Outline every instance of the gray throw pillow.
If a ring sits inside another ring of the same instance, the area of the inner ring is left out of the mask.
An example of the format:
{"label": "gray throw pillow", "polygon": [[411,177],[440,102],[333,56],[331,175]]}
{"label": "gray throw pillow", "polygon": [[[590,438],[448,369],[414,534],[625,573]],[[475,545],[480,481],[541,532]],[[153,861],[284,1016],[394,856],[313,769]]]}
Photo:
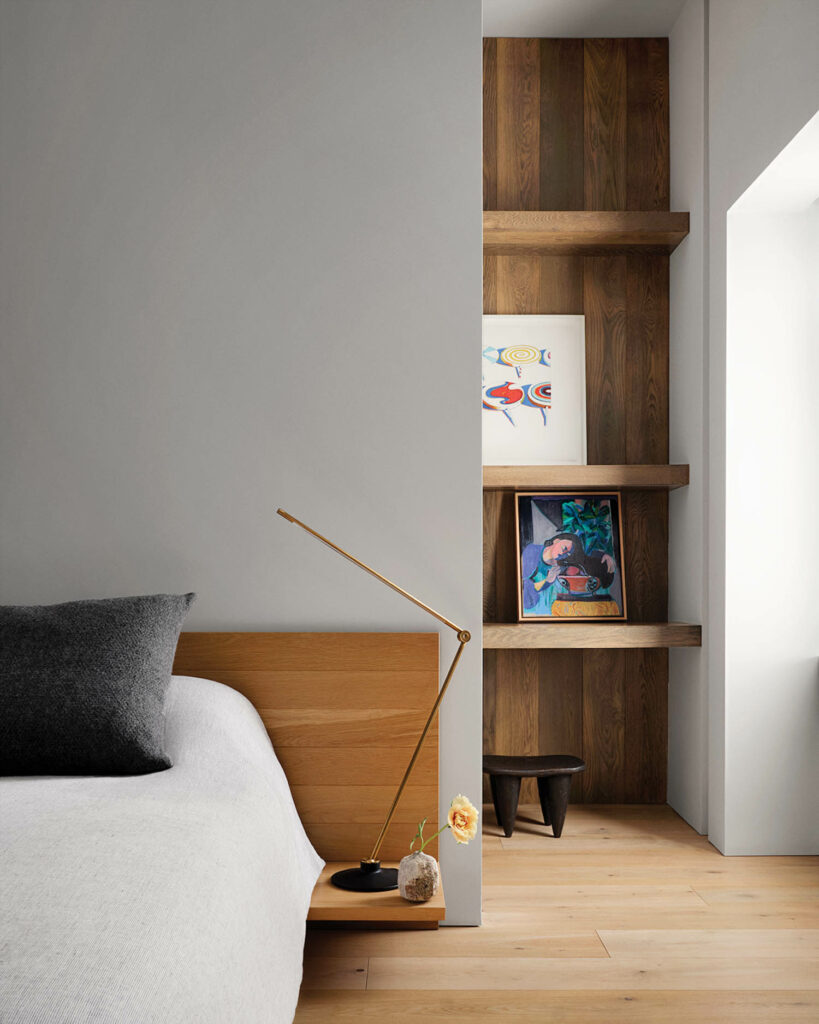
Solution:
{"label": "gray throw pillow", "polygon": [[0,775],[61,774],[140,774],[164,770],[172,765],[164,750],[164,703],[180,628],[195,595],[158,595],[82,601],[46,606],[0,606]]}

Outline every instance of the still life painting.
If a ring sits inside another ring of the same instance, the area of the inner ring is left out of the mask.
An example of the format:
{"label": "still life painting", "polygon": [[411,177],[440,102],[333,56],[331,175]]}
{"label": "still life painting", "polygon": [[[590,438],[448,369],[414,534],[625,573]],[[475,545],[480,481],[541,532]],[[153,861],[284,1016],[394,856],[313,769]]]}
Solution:
{"label": "still life painting", "polygon": [[582,620],[598,619],[621,620],[626,619],[626,595],[623,565],[621,506],[620,493],[516,493],[517,549],[519,579],[518,598],[519,621]]}
{"label": "still life painting", "polygon": [[535,465],[586,464],[585,360],[585,319],[581,315],[499,316],[483,317],[482,383],[483,465]]}

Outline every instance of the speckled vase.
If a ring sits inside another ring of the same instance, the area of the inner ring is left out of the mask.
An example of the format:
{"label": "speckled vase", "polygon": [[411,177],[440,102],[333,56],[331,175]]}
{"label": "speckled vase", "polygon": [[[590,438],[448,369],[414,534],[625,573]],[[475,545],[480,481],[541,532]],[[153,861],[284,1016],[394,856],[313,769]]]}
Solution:
{"label": "speckled vase", "polygon": [[398,886],[400,895],[409,902],[424,902],[429,900],[437,893],[439,885],[439,870],[437,862],[432,856],[417,851],[406,856],[400,861],[398,869]]}

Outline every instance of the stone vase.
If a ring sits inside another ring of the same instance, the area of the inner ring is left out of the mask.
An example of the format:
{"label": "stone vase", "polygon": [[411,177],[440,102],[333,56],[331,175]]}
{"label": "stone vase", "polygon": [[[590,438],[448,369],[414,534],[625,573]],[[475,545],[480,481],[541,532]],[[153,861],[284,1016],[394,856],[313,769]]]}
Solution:
{"label": "stone vase", "polygon": [[429,900],[437,893],[439,885],[439,870],[437,862],[432,856],[416,851],[406,856],[400,861],[398,869],[398,887],[400,895],[409,902],[424,902]]}

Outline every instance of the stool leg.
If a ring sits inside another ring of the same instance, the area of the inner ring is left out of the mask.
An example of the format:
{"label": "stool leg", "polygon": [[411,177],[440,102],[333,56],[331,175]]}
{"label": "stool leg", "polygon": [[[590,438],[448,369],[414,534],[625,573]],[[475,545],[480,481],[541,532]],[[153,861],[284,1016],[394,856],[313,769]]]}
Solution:
{"label": "stool leg", "polygon": [[490,782],[494,806],[498,822],[506,837],[511,836],[513,832],[518,804],[522,777],[510,775],[490,775]]}
{"label": "stool leg", "polygon": [[562,832],[566,814],[572,777],[570,773],[537,780],[546,784],[547,797],[554,837],[559,838]]}
{"label": "stool leg", "polygon": [[548,795],[547,777],[537,777],[537,785],[540,804],[545,825],[548,826],[551,824],[551,816],[549,808]]}

